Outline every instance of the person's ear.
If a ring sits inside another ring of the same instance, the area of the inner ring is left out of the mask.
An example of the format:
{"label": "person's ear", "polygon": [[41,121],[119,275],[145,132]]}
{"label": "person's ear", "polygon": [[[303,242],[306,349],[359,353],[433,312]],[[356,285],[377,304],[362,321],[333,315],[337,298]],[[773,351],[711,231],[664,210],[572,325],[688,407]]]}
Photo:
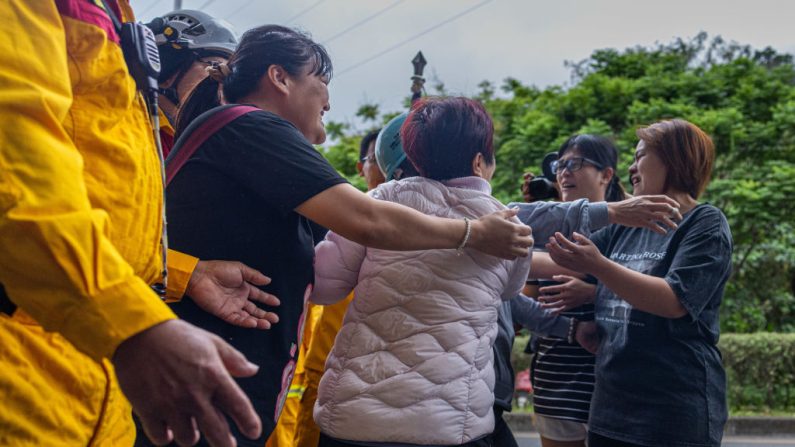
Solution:
{"label": "person's ear", "polygon": [[263,81],[270,83],[276,90],[286,95],[289,93],[291,82],[288,72],[283,67],[274,64],[269,66],[264,77]]}
{"label": "person's ear", "polygon": [[356,166],[358,173],[360,177],[364,177],[363,164],[361,161],[357,161]]}
{"label": "person's ear", "polygon": [[480,177],[484,177],[484,169],[486,164],[485,159],[482,154],[483,153],[478,152],[472,161],[472,175]]}
{"label": "person's ear", "polygon": [[607,167],[600,172],[601,176],[601,181],[600,183],[604,185],[610,184],[615,173],[614,169],[611,167]]}

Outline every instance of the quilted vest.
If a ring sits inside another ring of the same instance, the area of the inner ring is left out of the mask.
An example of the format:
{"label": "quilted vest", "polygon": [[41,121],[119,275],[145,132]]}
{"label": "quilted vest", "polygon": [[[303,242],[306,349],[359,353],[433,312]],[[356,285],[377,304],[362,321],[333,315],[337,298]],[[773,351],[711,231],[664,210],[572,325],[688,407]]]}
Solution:
{"label": "quilted vest", "polygon": [[[348,253],[363,253],[355,294],[327,362],[314,412],[315,420],[325,434],[338,439],[365,442],[455,445],[478,439],[493,431],[494,375],[492,346],[497,334],[498,309],[502,300],[512,298],[520,291],[529,270],[530,257],[508,262],[467,248],[460,256],[456,250],[438,250],[398,252],[367,248],[347,249],[342,245],[355,244],[331,233],[323,244],[333,244],[340,250],[326,250],[316,260],[316,264],[350,265],[350,260],[338,258]],[[382,185],[372,193],[373,197],[406,205],[426,214],[451,218],[476,218],[506,208],[491,196],[489,184],[482,179],[469,177],[442,183],[418,177]],[[321,276],[330,269],[318,267],[318,290],[323,290],[322,282],[335,279]]]}

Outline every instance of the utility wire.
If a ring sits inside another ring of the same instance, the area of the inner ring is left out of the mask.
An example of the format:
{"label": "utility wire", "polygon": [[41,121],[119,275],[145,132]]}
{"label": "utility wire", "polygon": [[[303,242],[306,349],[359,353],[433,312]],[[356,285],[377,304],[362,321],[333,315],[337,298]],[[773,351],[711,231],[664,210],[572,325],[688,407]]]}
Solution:
{"label": "utility wire", "polygon": [[249,0],[245,2],[240,6],[229,14],[223,18],[227,20],[235,15],[244,9],[256,0]]}
{"label": "utility wire", "polygon": [[136,17],[142,17],[154,7],[160,3],[160,0],[156,0],[150,4],[144,9],[140,12],[136,12]]}
{"label": "utility wire", "polygon": [[452,22],[465,15],[494,0],[485,0],[455,15],[450,17],[423,31],[395,44],[371,56],[340,71],[335,73],[335,78],[366,64],[412,41],[420,37],[433,31],[442,26]]}
{"label": "utility wire", "polygon": [[315,8],[326,1],[327,0],[318,0],[318,1],[308,7],[302,11],[286,20],[282,23],[288,24],[301,17]]}
{"label": "utility wire", "polygon": [[397,0],[373,14],[357,22],[345,29],[326,39],[323,43],[325,45],[334,40],[346,34],[352,30],[372,20],[402,3],[406,0]]}
{"label": "utility wire", "polygon": [[210,5],[216,1],[214,0],[207,0],[207,1],[196,9],[201,10],[202,10]]}

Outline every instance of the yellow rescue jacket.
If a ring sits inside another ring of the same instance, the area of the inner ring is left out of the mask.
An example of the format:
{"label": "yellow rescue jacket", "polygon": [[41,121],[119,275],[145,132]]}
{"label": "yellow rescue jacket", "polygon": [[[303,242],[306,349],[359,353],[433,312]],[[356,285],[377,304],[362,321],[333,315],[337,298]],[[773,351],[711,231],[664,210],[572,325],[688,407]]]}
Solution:
{"label": "yellow rescue jacket", "polygon": [[[116,33],[106,12],[97,3],[86,0],[5,0],[0,5],[0,147],[0,279],[3,310],[0,321],[0,445],[30,446],[49,445],[132,445],[135,435],[129,406],[117,386],[109,359],[122,340],[175,316],[148,286],[158,280],[162,268],[160,251],[162,188],[159,160],[143,100],[129,76]],[[183,293],[197,259],[176,253],[169,257],[169,296],[178,297]],[[125,21],[133,18],[127,3],[108,0]],[[9,311],[8,301],[18,307]]]}
{"label": "yellow rescue jacket", "polygon": [[[148,286],[159,279],[162,189],[159,162],[145,105],[127,71],[117,34],[104,10],[88,0],[24,1],[13,0],[0,3],[0,53],[4,55],[0,68],[0,221],[0,280],[14,304],[49,331],[56,331],[94,359],[110,357],[119,343],[138,332],[175,316]],[[172,278],[175,288],[183,290],[196,259],[183,257],[189,266]],[[133,17],[128,5],[123,1],[117,11],[125,20]]]}

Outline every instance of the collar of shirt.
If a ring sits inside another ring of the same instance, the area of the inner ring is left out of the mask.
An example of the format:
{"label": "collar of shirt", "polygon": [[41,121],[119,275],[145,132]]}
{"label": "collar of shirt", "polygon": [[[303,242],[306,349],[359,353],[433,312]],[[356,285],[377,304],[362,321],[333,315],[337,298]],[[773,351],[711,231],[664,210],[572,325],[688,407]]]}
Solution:
{"label": "collar of shirt", "polygon": [[441,183],[448,187],[470,189],[480,191],[490,195],[492,190],[489,182],[482,178],[477,176],[469,176],[465,177],[461,177],[442,181]]}

